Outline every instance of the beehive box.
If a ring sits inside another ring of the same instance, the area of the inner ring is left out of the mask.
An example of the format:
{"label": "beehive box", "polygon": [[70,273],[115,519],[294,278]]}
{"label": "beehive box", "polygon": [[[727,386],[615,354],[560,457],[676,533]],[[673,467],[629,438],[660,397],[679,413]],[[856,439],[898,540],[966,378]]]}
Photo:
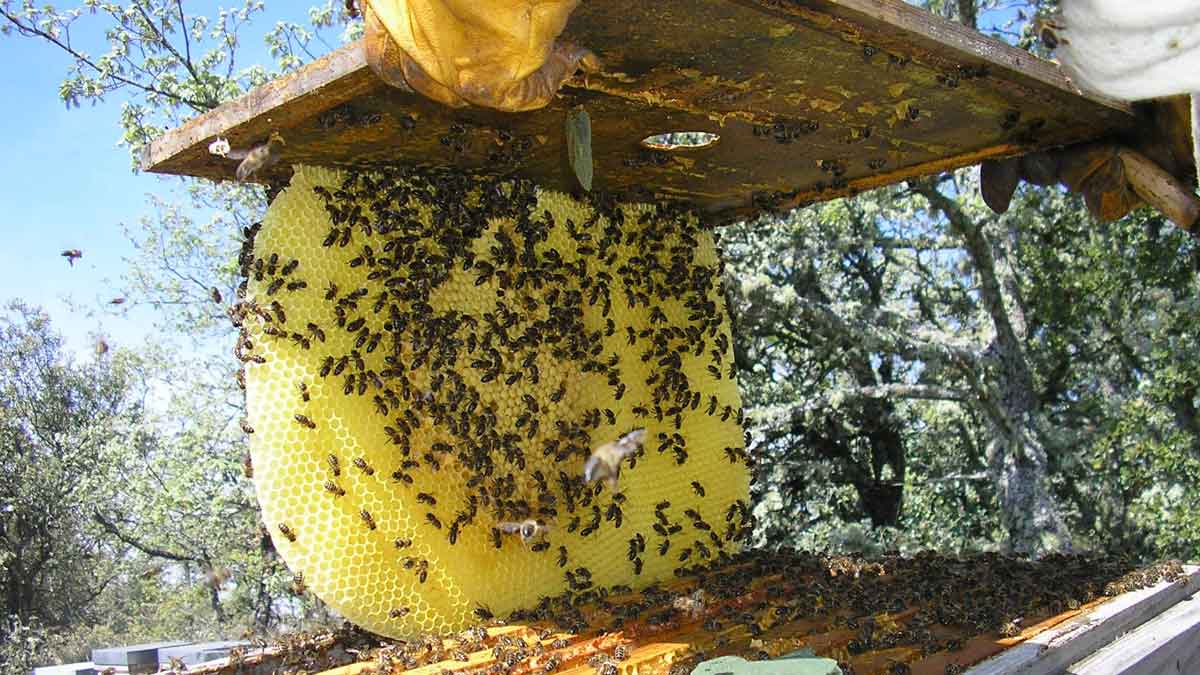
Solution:
{"label": "beehive box", "polygon": [[[443,108],[383,86],[366,67],[359,45],[349,46],[168,133],[149,146],[144,166],[153,171],[228,179],[237,165],[207,152],[217,136],[245,149],[278,132],[287,140],[280,163],[257,177],[272,186],[274,218],[291,222],[312,220],[288,205],[288,189],[326,190],[330,232],[321,240],[250,232],[242,272],[249,278],[235,317],[247,329],[238,348],[250,368],[273,374],[273,384],[248,373],[252,417],[265,439],[255,454],[269,466],[258,478],[265,505],[291,502],[291,512],[263,509],[276,544],[304,581],[381,632],[464,621],[463,607],[487,604],[486,589],[461,590],[460,578],[437,578],[458,563],[441,513],[412,505],[393,510],[378,482],[390,477],[404,484],[409,457],[373,456],[380,439],[347,430],[356,423],[322,398],[364,394],[363,377],[378,391],[366,346],[397,319],[367,327],[367,317],[334,314],[341,354],[305,355],[330,332],[310,317],[285,329],[283,298],[316,295],[359,312],[365,285],[337,286],[345,267],[367,273],[377,252],[370,239],[396,214],[415,229],[401,246],[438,242],[437,265],[479,243],[501,259],[515,242],[535,261],[562,257],[531,222],[550,220],[567,231],[582,259],[597,255],[581,234],[617,242],[666,224],[702,258],[713,248],[698,226],[823,199],[1001,156],[1134,132],[1140,116],[1127,106],[1078,93],[1052,65],[894,0],[683,0],[669,3],[585,3],[572,18],[566,36],[599,52],[605,71],[574,82],[545,110],[517,115]],[[804,644],[866,671],[969,664],[1021,639],[1032,621],[1055,621],[1054,588],[1040,596],[994,585],[1007,573],[1036,577],[1024,564],[992,558],[962,562],[929,557],[880,563],[760,554],[738,558],[718,545],[703,569],[683,555],[651,576],[675,573],[680,581],[632,589],[568,569],[572,595],[540,605],[522,576],[527,612],[512,617],[520,625],[414,639],[375,653],[378,670],[486,670],[501,661],[509,671],[681,672],[704,656],[735,652],[763,659]],[[595,232],[582,232],[562,208],[534,211],[573,187],[564,156],[563,119],[577,105],[591,113],[597,191],[585,200]],[[296,637],[283,652],[308,671],[373,642],[351,630],[330,637]],[[373,217],[352,210],[337,189],[392,190],[384,177],[398,174],[429,181],[414,203],[404,189]],[[371,566],[387,559],[424,584],[434,558],[442,562],[431,574],[450,600],[430,607],[392,604],[399,598],[425,599],[412,580]],[[615,559],[641,573],[645,544],[633,536],[628,547],[591,543],[582,552],[594,566]],[[507,285],[471,261],[496,309],[471,318],[501,325],[512,311]],[[471,315],[478,289],[437,301],[417,284],[405,312],[449,312],[456,301]],[[643,143],[651,134],[708,131],[720,139],[704,148],[665,151]],[[654,518],[654,471],[629,478],[638,503],[629,520],[648,527]],[[367,588],[336,583],[317,560],[342,555]],[[1077,579],[1083,604],[1121,576],[1107,567]],[[538,414],[557,392],[517,378],[522,404]],[[982,573],[1000,594],[981,604],[963,595],[962,579]],[[446,540],[415,555],[384,548],[408,549],[416,526],[437,530]],[[460,217],[440,220],[427,199],[462,183],[463,205],[437,203]],[[320,379],[350,363],[356,377],[336,393]],[[260,416],[263,401],[283,400],[282,381],[296,409]],[[559,362],[530,362],[560,382],[575,376]],[[581,324],[565,340],[589,340],[612,329]],[[640,317],[692,336],[676,315]],[[340,186],[310,176],[337,168],[354,178]],[[492,213],[499,203],[520,195],[524,214]],[[388,250],[388,275],[417,269]],[[688,518],[697,531],[722,515],[698,511]],[[655,373],[641,371],[635,396],[649,393]],[[719,260],[688,258],[684,271],[719,265]],[[402,399],[427,402],[430,379]],[[613,432],[626,425],[622,410],[606,411]],[[738,515],[736,486],[718,495]],[[353,251],[312,255],[316,246],[345,248],[353,237]],[[652,436],[670,446],[674,432],[663,426]],[[380,429],[389,443],[414,434]],[[379,393],[381,411],[404,407]],[[864,598],[889,599],[892,605],[867,608]],[[660,255],[673,244],[643,240]],[[1062,569],[1042,567],[1041,572],[1062,582]],[[679,498],[689,486],[686,480],[668,488]],[[736,409],[735,391],[717,405]],[[500,508],[490,529],[512,514]],[[432,508],[431,492],[412,498]],[[454,287],[448,270],[436,282]],[[388,604],[363,601],[382,593]],[[933,598],[905,595],[922,588]]]}

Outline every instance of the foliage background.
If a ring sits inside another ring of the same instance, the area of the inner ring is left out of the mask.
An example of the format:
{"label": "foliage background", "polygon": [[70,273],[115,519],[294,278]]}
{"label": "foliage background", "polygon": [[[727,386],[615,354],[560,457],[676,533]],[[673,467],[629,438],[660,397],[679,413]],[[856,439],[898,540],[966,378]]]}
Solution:
{"label": "foliage background", "polygon": [[[996,217],[981,204],[976,170],[966,170],[726,228],[721,232],[740,378],[758,463],[755,495],[759,544],[866,553],[936,549],[947,552],[1115,549],[1143,558],[1200,559],[1200,337],[1200,245],[1147,210],[1103,226],[1091,220],[1079,200],[1055,189],[1021,187],[1008,213]],[[153,215],[126,231],[137,250],[116,293],[155,309],[156,330],[147,344],[102,344],[87,358],[67,352],[47,315],[14,299],[0,317],[0,667],[5,675],[54,661],[86,660],[91,646],[172,638],[236,638],[250,631],[268,635],[337,621],[314,597],[296,594],[258,519],[252,486],[243,474],[242,401],[225,310],[235,286],[236,235],[266,209],[260,189],[190,180],[170,195],[149,197]],[[273,22],[263,1],[191,14],[180,1],[134,0],[42,7],[26,0],[0,0],[0,29],[13,39],[44,40],[73,58],[58,94],[69,107],[111,97],[122,101],[121,134],[133,159],[150,138],[360,34],[360,25],[331,0],[310,10],[307,23]],[[1052,3],[934,0],[925,7],[1036,51],[1030,21]],[[252,28],[261,34],[272,62],[244,65],[238,57]],[[77,43],[82,19],[102,27],[106,53],[90,56]]]}

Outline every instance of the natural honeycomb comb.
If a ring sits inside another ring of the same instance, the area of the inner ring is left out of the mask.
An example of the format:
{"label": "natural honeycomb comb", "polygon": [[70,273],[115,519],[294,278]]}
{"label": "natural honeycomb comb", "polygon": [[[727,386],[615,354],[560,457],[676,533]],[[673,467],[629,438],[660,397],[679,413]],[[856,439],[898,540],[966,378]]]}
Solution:
{"label": "natural honeycomb comb", "polygon": [[[678,567],[731,552],[746,533],[748,481],[733,358],[714,242],[689,213],[645,204],[586,203],[518,181],[467,177],[452,173],[353,173],[298,166],[290,185],[275,198],[261,226],[252,228],[241,261],[247,284],[233,318],[244,329],[236,351],[244,361],[255,482],[263,516],[285,561],[321,599],[364,628],[389,636],[459,629],[475,619],[480,604],[499,615],[574,586],[642,585],[667,577]],[[617,497],[599,485],[585,485],[581,471],[591,449],[639,426],[648,429],[642,452],[624,465]],[[496,532],[497,524],[539,517],[550,525],[545,537],[529,541]]]}

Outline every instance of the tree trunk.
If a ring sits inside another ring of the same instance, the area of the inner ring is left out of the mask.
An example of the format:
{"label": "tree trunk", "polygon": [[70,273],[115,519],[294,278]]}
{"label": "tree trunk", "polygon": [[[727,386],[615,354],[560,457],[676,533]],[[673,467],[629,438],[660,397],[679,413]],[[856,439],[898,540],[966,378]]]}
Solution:
{"label": "tree trunk", "polygon": [[1041,440],[1038,422],[1040,403],[1023,343],[1026,326],[1022,308],[1014,296],[1016,284],[1002,282],[1002,264],[996,261],[994,243],[984,231],[983,224],[970,218],[955,201],[942,194],[933,182],[919,182],[911,185],[948,219],[951,230],[960,237],[977,276],[981,302],[991,319],[995,334],[991,344],[983,355],[983,367],[991,372],[994,387],[982,390],[978,403],[988,421],[991,440],[987,446],[988,470],[998,497],[1002,522],[1008,533],[1008,547],[1015,553],[1038,556],[1071,548],[1069,531],[1058,502],[1050,487],[1048,457]]}
{"label": "tree trunk", "polygon": [[1001,521],[1008,533],[1008,545],[1011,551],[1020,555],[1037,556],[1071,549],[1069,531],[1063,518],[1057,501],[1050,489],[1048,477],[1049,472],[1047,455],[1039,440],[1030,414],[1011,419],[1012,428],[1009,433],[993,427],[993,438],[987,445],[988,470],[1001,508]]}

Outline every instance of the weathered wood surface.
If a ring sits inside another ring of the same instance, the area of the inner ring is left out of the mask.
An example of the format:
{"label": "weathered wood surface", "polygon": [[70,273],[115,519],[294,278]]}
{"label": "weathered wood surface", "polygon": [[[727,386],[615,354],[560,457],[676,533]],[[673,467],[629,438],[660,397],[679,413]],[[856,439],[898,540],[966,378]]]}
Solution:
{"label": "weathered wood surface", "polygon": [[[1172,582],[1162,582],[1154,586],[1124,594],[1105,602],[1092,611],[1078,616],[1036,636],[969,670],[967,675],[1007,675],[1013,673],[1035,675],[1060,673],[1073,664],[1101,650],[1122,635],[1152,620],[1180,603],[1186,606],[1189,598],[1200,592],[1200,567],[1187,566],[1185,578]],[[1097,673],[1113,673],[1122,671],[1101,669],[1080,672]]]}
{"label": "weathered wood surface", "polygon": [[[604,60],[605,72],[572,82],[553,105],[533,113],[509,114],[477,109],[449,109],[385,86],[368,69],[359,44],[353,44],[170,131],[150,145],[143,162],[148,171],[230,179],[238,162],[209,155],[208,143],[225,135],[237,149],[263,142],[273,129],[287,140],[282,163],[258,179],[283,181],[292,163],[349,166],[424,164],[525,175],[548,187],[570,189],[573,181],[566,165],[563,120],[573,106],[584,105],[592,119],[596,188],[610,190],[647,189],[661,196],[685,198],[720,218],[829,198],[999,156],[1130,132],[1138,118],[1121,104],[1078,93],[1054,65],[896,0],[610,0],[583,3],[572,17],[564,37],[594,49]],[[639,144],[648,135],[672,131],[706,131],[720,134],[720,141],[704,149],[653,152]]]}
{"label": "weathered wood surface", "polygon": [[1067,675],[1155,675],[1165,673],[1195,673],[1200,662],[1200,594],[1196,594],[1175,605],[1128,634],[1084,660],[1067,669]]}

